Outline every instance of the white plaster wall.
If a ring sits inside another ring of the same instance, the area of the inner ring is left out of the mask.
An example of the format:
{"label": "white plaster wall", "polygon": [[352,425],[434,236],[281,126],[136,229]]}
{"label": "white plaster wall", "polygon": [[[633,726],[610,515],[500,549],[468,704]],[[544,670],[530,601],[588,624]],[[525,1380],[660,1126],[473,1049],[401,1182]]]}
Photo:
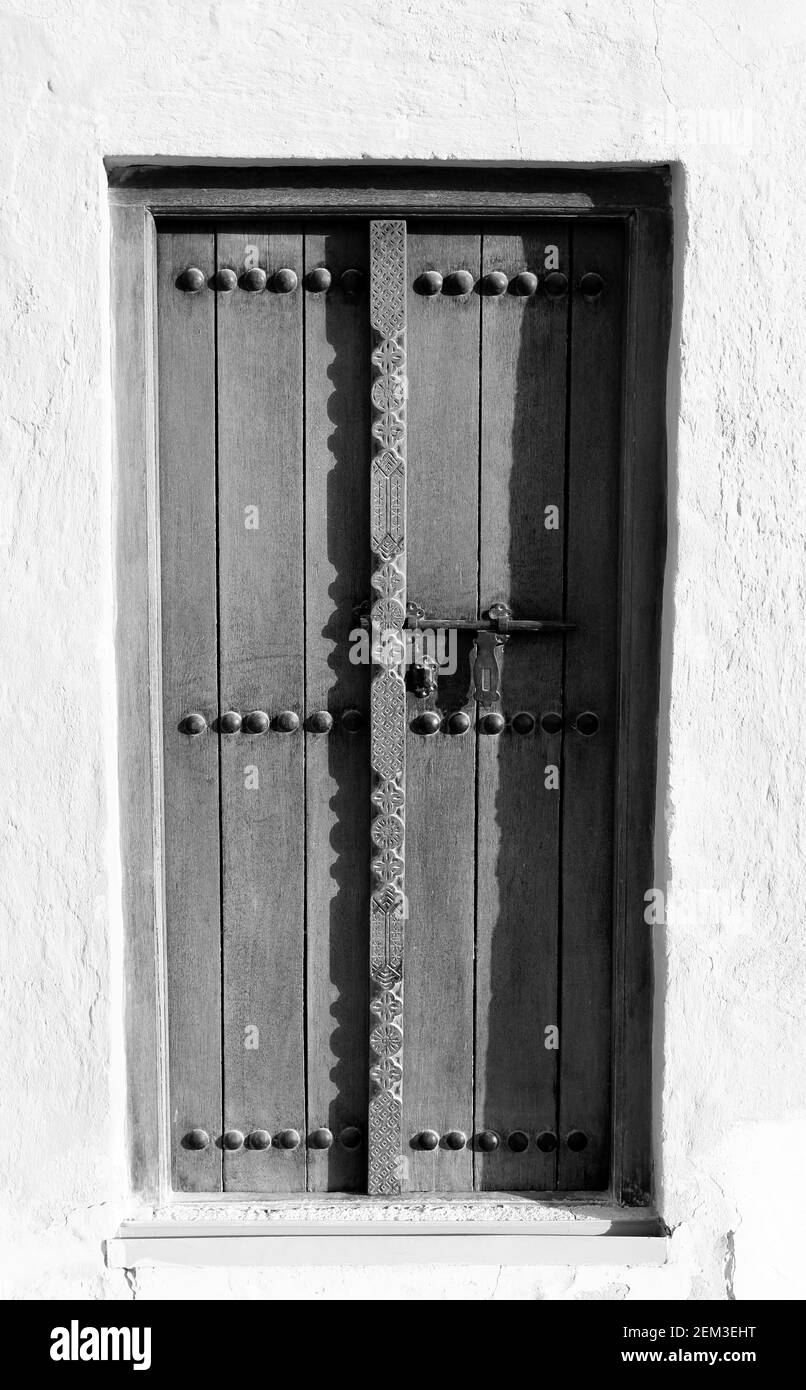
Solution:
{"label": "white plaster wall", "polygon": [[[560,5],[499,0],[209,0],[0,0],[0,336],[0,357],[3,793],[0,1190],[3,1196],[3,1288],[5,1296],[170,1297],[659,1298],[804,1297],[799,1177],[806,1161],[806,1047],[801,1019],[804,976],[803,617],[806,582],[800,418],[804,396],[804,288],[796,206],[803,193],[805,7],[796,0],[566,0]],[[659,1270],[402,1269],[106,1272],[101,1247],[125,1209],[120,1011],[121,926],[116,811],[111,506],[108,242],[103,155],[286,159],[395,158],[560,162],[677,161],[677,314],[670,385],[671,537],[666,600],[658,884],[669,882],[668,925],[657,933],[657,1123],[661,1210],[673,1231],[670,1264]]]}

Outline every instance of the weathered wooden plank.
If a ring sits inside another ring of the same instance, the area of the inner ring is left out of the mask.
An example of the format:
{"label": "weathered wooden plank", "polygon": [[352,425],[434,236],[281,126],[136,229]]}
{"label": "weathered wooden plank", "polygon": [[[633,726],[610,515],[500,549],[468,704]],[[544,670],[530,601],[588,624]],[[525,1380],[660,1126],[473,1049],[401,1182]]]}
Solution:
{"label": "weathered wooden plank", "polygon": [[[574,289],[571,313],[570,419],[567,489],[567,617],[580,626],[566,641],[565,700],[562,781],[562,886],[559,1186],[563,1189],[602,1189],[608,1184],[610,1156],[612,947],[615,753],[617,734],[619,480],[621,446],[622,325],[624,304],[624,233],[619,226],[595,225],[574,228],[572,253]],[[600,294],[588,300],[579,288],[579,281],[588,273],[600,274],[605,284]],[[573,727],[582,712],[593,712],[599,720],[598,733],[585,738]],[[573,1149],[572,1134],[584,1136],[584,1147]]]}
{"label": "weathered wooden plank", "polygon": [[646,1205],[652,1197],[651,1128],[652,1094],[652,940],[644,916],[646,885],[657,882],[653,872],[656,755],[660,675],[661,611],[666,535],[665,381],[671,314],[672,225],[670,212],[640,213],[633,222],[630,258],[625,436],[627,442],[622,486],[621,629],[614,964],[614,1145],[612,1171],[614,1194],[619,1201]]}
{"label": "weathered wooden plank", "polygon": [[[306,1179],[304,1037],[304,735],[278,731],[275,717],[285,709],[302,721],[304,706],[302,347],[303,292],[250,291],[240,287],[217,295],[218,405],[218,506],[221,712],[261,710],[273,718],[269,732],[221,734],[221,807],[223,886],[224,1094],[225,1129],[243,1132],[296,1130],[301,1140],[295,1149],[242,1147],[224,1154],[224,1187],[230,1191],[304,1191]],[[299,227],[274,225],[267,236],[247,227],[218,234],[217,263],[240,275],[254,263],[271,273],[284,266],[302,277],[302,237]]]}
{"label": "weathered wooden plank", "polygon": [[[350,661],[354,608],[370,596],[369,478],[368,226],[361,222],[345,222],[310,229],[305,236],[305,269],[327,266],[333,278],[330,292],[305,294],[306,689],[308,714],[326,710],[335,720],[330,734],[306,733],[308,1132],[328,1127],[335,1139],[330,1149],[308,1148],[308,1188],[313,1191],[365,1191],[368,1081],[368,940],[370,840],[369,831],[369,667]],[[366,721],[361,732],[347,732],[338,717],[346,709],[360,709]],[[348,269],[361,269],[364,280],[356,295],[346,294],[340,276]],[[361,1130],[361,1145],[352,1149],[339,1142],[340,1133],[349,1128]]]}
{"label": "weathered wooden plank", "polygon": [[[162,611],[164,812],[169,1022],[169,1076],[173,1147],[173,1184],[183,1191],[216,1191],[221,1189],[221,1154],[216,1145],[221,1123],[219,792],[218,741],[213,728],[217,712],[214,296],[207,287],[194,294],[180,289],[176,280],[189,265],[211,275],[214,265],[214,238],[210,233],[161,234],[158,245],[159,474]],[[183,716],[194,710],[204,716],[208,727],[196,737],[182,731]],[[185,1147],[185,1138],[193,1129],[205,1129],[211,1142],[202,1150]]]}
{"label": "weathered wooden plank", "polygon": [[370,746],[374,816],[370,826],[373,849],[369,929],[371,1038],[370,1092],[368,1111],[368,1190],[371,1195],[392,1195],[402,1190],[402,1044],[403,962],[405,917],[405,702],[403,634],[406,574],[406,226],[401,220],[372,222],[370,226],[370,323],[372,335],[372,455],[370,469],[370,543],[373,556],[372,657],[375,668],[370,687]]}
{"label": "weathered wooden plank", "polygon": [[[410,695],[407,743],[407,787],[408,809],[407,874],[408,911],[404,1139],[409,1146],[409,1191],[472,1189],[472,1148],[452,1150],[443,1143],[431,1152],[411,1145],[416,1135],[428,1129],[443,1137],[450,1129],[473,1134],[473,1020],[475,757],[474,731],[453,736],[444,730],[428,738],[411,730],[411,721],[427,703]],[[477,294],[422,296],[412,286],[430,268],[446,274],[462,268],[478,278],[480,235],[477,226],[454,228],[443,223],[409,225],[409,413],[410,451],[408,596],[433,616],[465,618],[476,616],[478,593],[479,304]],[[444,716],[468,703],[469,640],[459,643],[459,668],[454,676],[440,679],[436,706]]]}
{"label": "weathered wooden plank", "polygon": [[[561,710],[563,637],[512,635],[503,653],[502,708],[510,723],[501,735],[478,737],[476,1067],[476,1131],[493,1130],[501,1139],[496,1151],[475,1153],[476,1187],[495,1190],[546,1190],[555,1185],[557,1151],[536,1146],[537,1134],[555,1132],[557,1055],[549,1029],[558,1023],[557,979],[560,789],[560,735],[541,730],[540,715]],[[482,613],[498,602],[510,604],[514,617],[560,617],[563,597],[566,382],[568,298],[552,299],[541,291],[527,296],[508,292],[482,299],[482,390],[480,588]],[[520,272],[569,274],[569,231],[566,223],[522,223],[514,226],[487,224],[483,240],[482,275],[503,270],[511,286]],[[518,713],[532,715],[533,730],[520,733],[510,722]]]}

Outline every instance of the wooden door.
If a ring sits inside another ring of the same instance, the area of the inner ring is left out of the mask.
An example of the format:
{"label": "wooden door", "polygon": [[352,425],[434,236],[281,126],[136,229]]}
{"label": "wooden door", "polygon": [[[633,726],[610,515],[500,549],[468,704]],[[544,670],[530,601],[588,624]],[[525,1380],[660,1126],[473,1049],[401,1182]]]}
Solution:
{"label": "wooden door", "polygon": [[621,221],[342,220],[161,228],[158,242],[164,810],[170,1091],[174,1184],[183,1191],[596,1191],[608,1186],[611,1156],[614,791],[618,731],[619,539],[626,245]]}

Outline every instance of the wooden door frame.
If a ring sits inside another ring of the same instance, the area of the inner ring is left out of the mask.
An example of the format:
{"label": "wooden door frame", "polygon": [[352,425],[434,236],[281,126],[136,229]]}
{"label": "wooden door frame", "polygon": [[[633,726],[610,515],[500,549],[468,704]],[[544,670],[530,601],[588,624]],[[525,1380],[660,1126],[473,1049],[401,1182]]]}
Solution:
{"label": "wooden door frame", "polygon": [[[263,217],[411,217],[620,219],[625,225],[628,243],[628,290],[623,401],[619,566],[619,725],[615,793],[612,1116],[611,1190],[599,1198],[626,1205],[647,1205],[652,1199],[652,935],[644,920],[645,893],[652,887],[662,596],[666,535],[666,365],[671,323],[672,249],[671,177],[667,166],[581,170],[392,164],[241,167],[169,167],[111,158],[107,161],[111,228],[111,273],[118,758],[124,943],[128,1150],[132,1191],[145,1200],[165,1201],[170,1193],[162,816],[159,535],[158,526],[156,379],[156,229],[166,219],[233,219]],[[574,1194],[536,1194],[553,1204]]]}

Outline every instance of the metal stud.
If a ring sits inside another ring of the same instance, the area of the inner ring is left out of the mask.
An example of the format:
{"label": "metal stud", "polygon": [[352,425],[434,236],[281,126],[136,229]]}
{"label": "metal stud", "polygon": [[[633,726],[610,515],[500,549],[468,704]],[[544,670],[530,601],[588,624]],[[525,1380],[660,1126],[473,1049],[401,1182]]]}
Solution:
{"label": "metal stud", "polygon": [[361,1130],[354,1126],[347,1126],[340,1132],[339,1139],[340,1144],[345,1148],[349,1150],[355,1150],[361,1145],[362,1139]]}
{"label": "metal stud", "polygon": [[314,268],[307,273],[305,280],[306,288],[310,291],[316,293],[322,293],[326,292],[330,289],[332,281],[332,277],[330,272],[325,266]]}
{"label": "metal stud", "polygon": [[539,283],[537,275],[529,271],[523,271],[514,277],[510,287],[513,294],[522,297],[527,297],[532,295],[536,292]]}
{"label": "metal stud", "polygon": [[471,719],[468,713],[463,710],[459,710],[450,715],[447,725],[449,732],[453,735],[460,735],[466,733],[469,729],[471,725]]}
{"label": "metal stud", "polygon": [[181,289],[186,292],[194,293],[204,288],[206,281],[203,271],[197,267],[192,266],[185,269],[178,278],[178,284]]}
{"label": "metal stud", "polygon": [[562,719],[561,715],[555,712],[548,712],[540,716],[540,726],[544,733],[551,735],[559,733],[562,728]]}
{"label": "metal stud", "polygon": [[276,716],[275,725],[278,731],[284,733],[291,733],[296,731],[299,727],[299,718],[295,711],[288,710],[283,710]]}
{"label": "metal stud", "polygon": [[553,299],[558,299],[563,297],[568,291],[568,281],[567,277],[563,272],[557,271],[553,271],[545,276],[543,283],[545,292],[548,298]]}
{"label": "metal stud", "polygon": [[588,1141],[586,1134],[579,1130],[573,1130],[568,1134],[566,1142],[569,1148],[574,1152],[580,1152],[586,1148]]}
{"label": "metal stud", "polygon": [[363,728],[364,722],[364,717],[360,710],[350,708],[343,711],[340,722],[344,730],[351,733],[359,731]]}
{"label": "metal stud", "polygon": [[310,1136],[310,1144],[312,1148],[320,1150],[325,1150],[330,1148],[333,1143],[333,1133],[327,1128],[322,1127],[315,1130]]}
{"label": "metal stud", "polygon": [[342,290],[347,297],[354,298],[358,296],[363,288],[365,277],[363,271],[353,268],[345,270],[340,277],[340,282]]}
{"label": "metal stud", "polygon": [[544,1131],[539,1133],[536,1139],[537,1148],[544,1153],[550,1153],[555,1151],[558,1143],[556,1134],[550,1131]]}
{"label": "metal stud", "polygon": [[294,1129],[286,1129],[279,1133],[275,1141],[278,1146],[289,1151],[297,1148],[301,1141],[299,1132]]}
{"label": "metal stud", "polygon": [[481,728],[486,734],[497,735],[503,731],[506,725],[506,719],[502,713],[494,711],[485,715],[481,722]]}
{"label": "metal stud", "polygon": [[529,1141],[528,1135],[523,1131],[517,1130],[510,1133],[507,1138],[507,1144],[510,1150],[515,1153],[521,1153],[528,1149]]}
{"label": "metal stud", "polygon": [[182,731],[188,735],[193,736],[197,736],[205,732],[207,726],[207,722],[204,715],[198,712],[189,712],[183,719],[181,723]]}
{"label": "metal stud", "polygon": [[272,1143],[271,1134],[266,1129],[254,1129],[247,1137],[246,1144],[248,1148],[257,1151],[263,1151],[269,1149]]}
{"label": "metal stud", "polygon": [[210,1144],[210,1137],[207,1131],[202,1128],[194,1128],[184,1137],[183,1144],[184,1147],[192,1150],[199,1151],[204,1150]]}
{"label": "metal stud", "polygon": [[438,1148],[439,1142],[439,1135],[433,1130],[427,1129],[420,1132],[416,1137],[415,1142],[417,1147],[426,1151],[432,1151]]}
{"label": "metal stud", "polygon": [[499,1137],[494,1131],[485,1130],[480,1133],[477,1140],[478,1148],[483,1152],[493,1152],[498,1148],[500,1141]]}
{"label": "metal stud", "polygon": [[223,732],[227,734],[235,734],[241,729],[242,721],[242,715],[237,711],[231,710],[224,713],[221,717],[220,722],[220,726]]}
{"label": "metal stud", "polygon": [[505,294],[508,288],[508,277],[502,270],[494,270],[485,275],[482,280],[480,287],[481,293],[487,296],[499,296]]}
{"label": "metal stud", "polygon": [[449,1130],[444,1136],[444,1141],[447,1148],[453,1151],[459,1151],[465,1148],[467,1141],[465,1133],[458,1130]]}
{"label": "metal stud", "polygon": [[224,1148],[230,1151],[236,1151],[242,1147],[244,1143],[244,1136],[242,1132],[236,1129],[232,1129],[225,1132],[223,1136],[223,1144]]}
{"label": "metal stud", "polygon": [[441,725],[441,718],[438,712],[433,710],[426,710],[419,715],[415,720],[413,726],[415,731],[423,736],[430,736],[437,733]]}
{"label": "metal stud", "polygon": [[451,273],[445,277],[442,287],[443,294],[455,296],[462,296],[471,292],[474,286],[474,277],[468,270],[462,269]]}
{"label": "metal stud", "polygon": [[333,716],[326,710],[317,711],[310,715],[306,725],[311,733],[324,734],[329,733],[333,726]]}
{"label": "metal stud", "polygon": [[595,272],[587,272],[581,278],[579,282],[579,287],[584,299],[590,303],[600,296],[604,287],[604,281],[601,275]]}
{"label": "metal stud", "polygon": [[274,292],[280,294],[292,293],[298,287],[298,278],[297,274],[293,269],[285,267],[277,270],[272,276],[271,287]]}
{"label": "metal stud", "polygon": [[258,735],[266,733],[270,726],[270,721],[268,715],[263,711],[259,710],[249,711],[243,722],[246,728],[249,733]]}
{"label": "metal stud", "polygon": [[586,738],[591,738],[598,732],[599,726],[599,720],[597,715],[591,711],[584,711],[578,715],[573,725],[574,730],[582,736]]}
{"label": "metal stud", "polygon": [[424,272],[414,280],[414,289],[416,293],[425,296],[434,296],[440,293],[443,287],[443,276],[439,271],[431,269]]}
{"label": "metal stud", "polygon": [[511,722],[513,730],[521,735],[531,734],[535,727],[536,721],[534,716],[530,713],[525,711],[520,711],[514,716]]}
{"label": "metal stud", "polygon": [[224,267],[217,271],[214,281],[215,287],[218,291],[227,292],[231,292],[237,287],[238,279],[236,272],[230,268]]}
{"label": "metal stud", "polygon": [[267,272],[262,268],[258,266],[249,268],[243,275],[242,282],[244,289],[254,292],[260,292],[265,290],[267,282]]}

